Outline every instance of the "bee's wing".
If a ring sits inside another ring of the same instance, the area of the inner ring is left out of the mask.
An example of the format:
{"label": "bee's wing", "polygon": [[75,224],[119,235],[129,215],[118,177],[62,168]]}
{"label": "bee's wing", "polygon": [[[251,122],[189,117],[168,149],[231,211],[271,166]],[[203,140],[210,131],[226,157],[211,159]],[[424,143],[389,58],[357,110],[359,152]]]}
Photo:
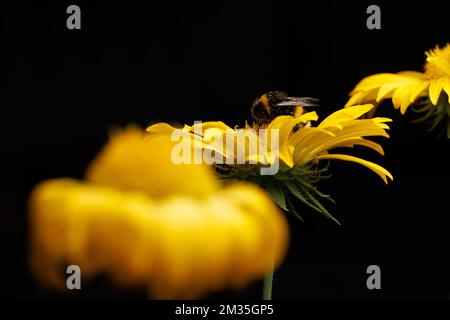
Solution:
{"label": "bee's wing", "polygon": [[299,105],[304,107],[319,106],[319,99],[315,98],[307,97],[288,97],[287,100],[276,104],[276,106],[299,106]]}
{"label": "bee's wing", "polygon": [[288,97],[288,99],[291,99],[301,104],[301,106],[307,106],[305,107],[314,106],[319,106],[319,101],[321,101],[317,98],[307,97]]}

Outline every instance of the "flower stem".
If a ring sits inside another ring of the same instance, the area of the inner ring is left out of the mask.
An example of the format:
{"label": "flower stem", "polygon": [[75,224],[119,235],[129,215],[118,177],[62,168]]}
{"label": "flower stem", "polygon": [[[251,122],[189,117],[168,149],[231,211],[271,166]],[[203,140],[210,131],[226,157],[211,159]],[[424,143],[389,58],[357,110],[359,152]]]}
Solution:
{"label": "flower stem", "polygon": [[272,300],[272,292],[273,276],[274,272],[273,268],[265,275],[264,279],[263,288],[263,300]]}

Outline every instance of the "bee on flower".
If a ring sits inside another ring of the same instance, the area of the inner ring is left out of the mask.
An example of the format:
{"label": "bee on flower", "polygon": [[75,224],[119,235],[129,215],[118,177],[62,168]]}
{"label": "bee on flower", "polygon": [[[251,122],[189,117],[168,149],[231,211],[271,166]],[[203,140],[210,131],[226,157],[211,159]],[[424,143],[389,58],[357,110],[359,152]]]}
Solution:
{"label": "bee on flower", "polygon": [[[366,138],[372,136],[390,137],[386,131],[389,127],[386,123],[392,120],[387,118],[357,119],[373,109],[374,105],[366,104],[342,109],[330,115],[316,126],[310,124],[318,120],[318,114],[314,111],[298,115],[281,115],[268,122],[264,129],[265,135],[258,134],[254,126],[247,125],[243,128],[232,128],[222,122],[203,122],[177,129],[165,123],[155,124],[146,129],[151,136],[169,135],[176,140],[180,137],[187,137],[192,144],[178,143],[188,149],[183,150],[183,154],[191,154],[188,148],[192,148],[192,153],[203,153],[208,160],[212,152],[218,161],[214,162],[217,174],[222,178],[229,180],[248,180],[258,184],[268,191],[274,201],[284,210],[293,212],[298,216],[291,201],[292,196],[337,222],[317,199],[330,197],[317,190],[316,182],[324,177],[325,168],[318,165],[324,160],[334,159],[355,162],[371,170],[381,177],[385,183],[394,178],[386,169],[372,162],[350,155],[331,152],[334,148],[360,146],[370,148],[383,155],[384,153],[381,145]],[[273,167],[275,163],[277,170],[268,175],[261,175],[261,168]],[[245,162],[237,162],[239,154],[244,155]],[[245,137],[251,137],[250,142],[245,144]]]}

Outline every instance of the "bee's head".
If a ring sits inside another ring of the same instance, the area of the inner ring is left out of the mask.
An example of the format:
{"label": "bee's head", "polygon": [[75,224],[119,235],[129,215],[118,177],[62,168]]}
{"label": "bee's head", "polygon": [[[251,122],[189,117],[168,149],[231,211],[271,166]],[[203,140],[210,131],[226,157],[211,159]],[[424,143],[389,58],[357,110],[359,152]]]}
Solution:
{"label": "bee's head", "polygon": [[252,117],[255,119],[264,119],[269,117],[270,115],[269,111],[270,111],[267,101],[266,95],[264,95],[254,101],[251,109]]}

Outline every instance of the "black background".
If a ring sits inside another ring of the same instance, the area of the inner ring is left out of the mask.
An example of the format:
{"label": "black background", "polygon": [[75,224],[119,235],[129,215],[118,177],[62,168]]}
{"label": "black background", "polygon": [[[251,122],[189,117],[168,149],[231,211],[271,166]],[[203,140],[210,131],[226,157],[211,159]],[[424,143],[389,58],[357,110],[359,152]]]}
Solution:
{"label": "black background", "polygon": [[[23,298],[50,297],[77,298],[141,298],[141,293],[111,289],[103,279],[85,285],[81,292],[67,296],[43,290],[34,281],[27,269],[27,232],[26,199],[31,188],[42,179],[65,176],[81,178],[85,167],[106,140],[110,125],[125,125],[132,122],[145,126],[154,121],[177,121],[188,124],[196,120],[222,120],[231,125],[242,125],[249,117],[249,108],[254,98],[269,90],[282,89],[294,96],[313,96],[321,99],[320,113],[322,117],[342,107],[346,101],[348,93],[361,78],[373,73],[420,69],[424,62],[424,51],[450,40],[448,13],[444,9],[445,2],[371,2],[348,3],[344,1],[248,2],[197,2],[154,4],[123,3],[53,2],[40,1],[36,3],[1,4],[1,73],[4,83],[1,87],[2,141],[1,216],[2,296]],[[449,298],[449,165],[448,141],[426,131],[426,125],[410,125],[410,117],[403,117],[386,102],[380,109],[380,113],[394,118],[390,140],[384,139],[385,157],[357,150],[353,152],[381,164],[394,174],[394,182],[388,186],[366,169],[350,163],[332,162],[333,177],[320,186],[323,191],[332,193],[338,204],[327,207],[343,223],[341,227],[303,208],[305,223],[290,218],[292,239],[287,259],[276,275],[273,294],[275,299],[336,299]],[[82,11],[82,29],[78,31],[66,29],[66,9],[69,4],[79,4]],[[382,290],[369,291],[366,287],[366,267],[372,264],[380,265],[382,274]],[[382,8],[382,30],[366,29],[366,7],[374,3]],[[259,298],[261,283],[257,283],[242,293],[219,293],[211,298]]]}

